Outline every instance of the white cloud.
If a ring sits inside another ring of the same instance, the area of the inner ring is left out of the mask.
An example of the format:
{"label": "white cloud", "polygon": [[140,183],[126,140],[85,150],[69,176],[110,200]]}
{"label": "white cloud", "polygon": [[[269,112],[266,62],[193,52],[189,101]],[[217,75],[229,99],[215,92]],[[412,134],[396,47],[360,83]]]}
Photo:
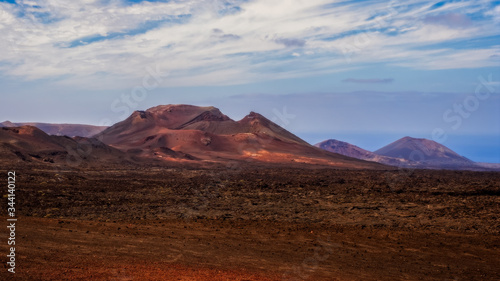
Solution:
{"label": "white cloud", "polygon": [[[46,0],[37,2],[23,1],[21,5],[0,4],[0,31],[4,39],[0,44],[3,51],[0,55],[1,70],[4,74],[25,79],[57,78],[59,83],[99,88],[113,88],[128,87],[141,80],[147,66],[158,66],[172,75],[164,81],[163,86],[239,84],[272,79],[296,77],[339,71],[369,63],[386,63],[426,69],[475,68],[500,65],[499,61],[490,58],[500,52],[498,45],[472,49],[456,49],[440,46],[441,43],[500,35],[498,15],[485,7],[487,1],[463,1],[452,3],[430,10],[434,2],[412,0],[398,6],[396,2],[377,1],[343,4],[338,1],[317,0],[311,1],[296,0],[210,1],[195,0],[162,2],[143,2],[127,6],[118,0],[113,0],[106,4],[100,1],[84,0],[76,1]],[[468,22],[465,13],[481,13],[497,20],[488,19]],[[155,22],[161,23],[155,29],[144,25]],[[453,21],[462,23],[454,27]]]}

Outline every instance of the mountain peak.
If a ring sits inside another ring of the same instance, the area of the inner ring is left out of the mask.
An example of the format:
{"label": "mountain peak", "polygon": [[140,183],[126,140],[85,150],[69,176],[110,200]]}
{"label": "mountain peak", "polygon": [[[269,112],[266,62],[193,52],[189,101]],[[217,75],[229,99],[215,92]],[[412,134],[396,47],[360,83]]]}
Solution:
{"label": "mountain peak", "polygon": [[456,153],[443,145],[431,140],[423,138],[415,138],[406,136],[374,152],[368,151],[351,144],[333,139],[326,140],[315,145],[315,146],[328,151],[351,157],[400,167],[417,168],[444,169],[466,169],[470,170],[493,169],[497,169],[496,165],[487,165],[476,163]]}
{"label": "mountain peak", "polygon": [[435,142],[433,141],[428,139],[422,138],[416,138],[408,136],[406,136],[402,138],[397,141],[403,141],[420,142]]}
{"label": "mountain peak", "polygon": [[356,147],[356,146],[349,144],[349,143],[334,139],[329,139],[320,143],[316,144],[316,146],[321,148],[322,147],[324,146],[325,147],[327,146],[332,148],[354,146],[352,147]]}
{"label": "mountain peak", "polygon": [[164,121],[162,125],[171,129],[179,129],[200,121],[227,121],[232,119],[225,115],[217,108],[212,106],[205,106],[207,107],[179,104],[174,105],[162,105],[150,108],[145,112],[153,115],[155,119]]}
{"label": "mountain peak", "polygon": [[1,123],[0,122],[0,127],[14,127],[15,125],[15,124],[8,120],[5,121]]}
{"label": "mountain peak", "polygon": [[262,115],[253,111],[250,112],[250,113],[246,115],[243,119],[240,120],[240,122],[251,121],[256,119],[258,120],[262,119],[265,120],[269,120]]}
{"label": "mountain peak", "polygon": [[239,122],[248,122],[256,119],[259,120],[267,120],[267,118],[260,114],[253,111],[252,111],[249,113],[240,120]]}
{"label": "mountain peak", "polygon": [[374,152],[375,154],[391,157],[400,158],[411,161],[422,162],[431,162],[437,165],[455,165],[470,164],[474,162],[456,153],[447,147],[432,140],[421,138],[404,137]]}
{"label": "mountain peak", "polygon": [[381,156],[346,142],[341,141],[334,139],[330,139],[316,144],[315,146],[322,149],[335,153],[363,160],[372,161],[390,165],[400,165],[401,160],[385,156]]}
{"label": "mountain peak", "polygon": [[183,104],[169,104],[167,105],[160,105],[152,107],[146,110],[147,112],[156,113],[170,112],[189,111],[201,111],[199,110],[210,111],[215,110],[221,112],[216,107],[210,106],[202,107],[204,106],[199,106]]}
{"label": "mountain peak", "polygon": [[[312,146],[301,139],[260,114],[252,111],[240,121],[234,121],[222,113],[218,108],[211,106],[204,107],[180,104],[182,105],[164,105],[153,107],[144,111],[137,111],[125,120],[110,127],[97,136],[103,143],[125,151],[133,151],[137,156],[156,159],[171,159],[170,150],[180,154],[187,153],[197,159],[219,162],[229,159],[246,161],[281,162],[288,164],[292,162],[322,164],[353,167],[382,167],[377,164],[364,162],[359,160],[325,152]],[[187,157],[180,157],[188,162]]]}

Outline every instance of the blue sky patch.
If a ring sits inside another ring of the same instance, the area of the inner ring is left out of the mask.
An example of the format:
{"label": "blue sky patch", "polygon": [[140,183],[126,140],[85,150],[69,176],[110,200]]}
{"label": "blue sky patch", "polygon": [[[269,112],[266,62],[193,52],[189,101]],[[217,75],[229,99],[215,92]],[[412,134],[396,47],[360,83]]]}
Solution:
{"label": "blue sky patch", "polygon": [[446,5],[447,2],[446,1],[442,1],[440,2],[439,2],[435,4],[430,7],[430,10],[434,10],[442,7],[445,5]]}
{"label": "blue sky patch", "polygon": [[86,45],[97,42],[104,41],[108,40],[121,39],[127,36],[133,36],[145,33],[149,31],[159,27],[167,23],[179,24],[190,18],[190,15],[182,15],[172,19],[168,19],[155,21],[151,21],[144,23],[140,26],[136,28],[127,31],[119,32],[115,32],[105,35],[100,35],[98,34],[79,39],[66,43],[59,43],[58,46],[65,48],[72,48]]}
{"label": "blue sky patch", "polygon": [[493,36],[481,38],[454,40],[447,42],[435,44],[432,44],[420,47],[414,48],[417,50],[422,50],[445,49],[465,50],[470,49],[492,48],[499,45],[500,39],[500,35],[495,35],[497,36]]}

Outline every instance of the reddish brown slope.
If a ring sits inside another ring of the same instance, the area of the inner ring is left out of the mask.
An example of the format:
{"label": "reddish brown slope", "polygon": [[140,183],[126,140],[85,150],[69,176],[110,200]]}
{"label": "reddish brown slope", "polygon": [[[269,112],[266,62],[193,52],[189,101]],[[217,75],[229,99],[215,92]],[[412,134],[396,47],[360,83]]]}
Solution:
{"label": "reddish brown slope", "polygon": [[20,127],[4,127],[0,129],[0,160],[9,163],[22,162],[45,163],[78,164],[87,163],[95,164],[100,163],[115,163],[119,164],[128,163],[128,158],[126,154],[119,150],[106,145],[96,139],[92,139],[80,137],[71,138],[66,136],[52,136],[33,126],[22,126]]}
{"label": "reddish brown slope", "polygon": [[235,121],[223,114],[215,107],[200,107],[188,105],[166,105],[151,108],[145,111],[136,111],[129,118],[110,127],[95,137],[107,144],[125,151],[134,152],[141,156],[167,159],[171,160],[171,156],[163,153],[166,149],[187,154],[189,159],[197,159],[209,161],[223,162],[229,159],[234,160],[253,160],[276,163],[302,163],[332,165],[341,167],[356,168],[379,168],[383,166],[327,152],[312,146],[286,130],[259,114],[252,112],[240,121]]}

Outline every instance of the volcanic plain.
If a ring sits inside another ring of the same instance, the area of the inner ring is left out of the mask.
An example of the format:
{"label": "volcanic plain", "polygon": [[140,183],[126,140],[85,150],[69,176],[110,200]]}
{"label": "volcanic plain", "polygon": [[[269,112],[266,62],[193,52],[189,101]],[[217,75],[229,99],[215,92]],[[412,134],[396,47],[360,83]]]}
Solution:
{"label": "volcanic plain", "polygon": [[[17,258],[15,279],[3,268],[0,280],[500,280],[500,246],[500,174],[493,172],[406,170],[344,170],[320,167],[298,168],[282,168],[243,164],[211,169],[167,167],[110,166],[105,169],[54,167],[34,164],[10,167],[17,172],[17,203],[18,213],[16,250]],[[7,243],[0,243],[0,249],[3,254],[8,250]],[[1,255],[2,265],[6,268],[7,256]],[[6,241],[7,233],[2,231],[1,241]]]}

